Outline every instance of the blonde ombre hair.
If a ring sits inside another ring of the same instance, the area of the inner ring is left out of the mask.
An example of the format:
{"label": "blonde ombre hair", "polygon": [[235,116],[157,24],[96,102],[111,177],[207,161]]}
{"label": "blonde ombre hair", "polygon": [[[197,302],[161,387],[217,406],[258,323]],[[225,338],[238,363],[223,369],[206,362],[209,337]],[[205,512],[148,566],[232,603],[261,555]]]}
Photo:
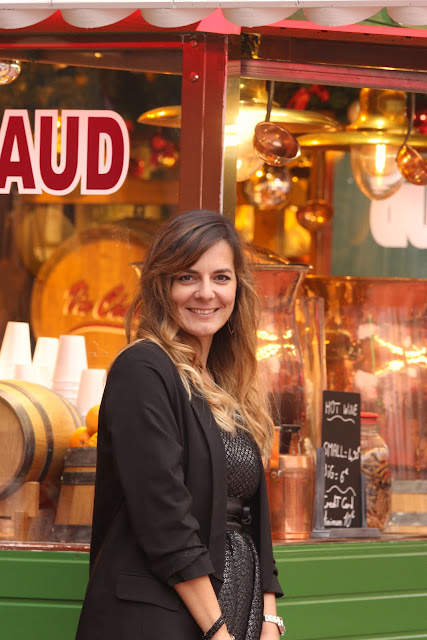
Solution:
{"label": "blonde ombre hair", "polygon": [[[203,210],[195,210],[184,213],[169,221],[156,235],[142,263],[138,290],[126,318],[126,331],[129,342],[140,339],[149,340],[158,344],[169,356],[176,366],[184,386],[190,396],[195,392],[203,396],[208,403],[218,425],[227,432],[235,433],[236,419],[242,428],[251,433],[263,454],[268,455],[272,443],[273,425],[267,409],[266,400],[257,385],[256,334],[259,312],[258,298],[254,288],[250,263],[245,254],[245,246],[231,222],[219,213]],[[175,306],[171,299],[171,288],[175,277],[193,265],[208,249],[221,240],[226,240],[233,252],[237,286],[235,306],[228,322],[214,335],[207,362],[207,366],[215,382],[202,378],[203,368],[195,349],[184,341],[181,335]]]}

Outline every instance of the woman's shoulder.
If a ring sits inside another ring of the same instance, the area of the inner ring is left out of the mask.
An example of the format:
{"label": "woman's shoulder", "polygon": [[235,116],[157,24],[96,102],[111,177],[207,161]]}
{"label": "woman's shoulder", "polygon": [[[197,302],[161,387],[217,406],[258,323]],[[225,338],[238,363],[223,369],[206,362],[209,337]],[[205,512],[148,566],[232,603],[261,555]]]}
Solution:
{"label": "woman's shoulder", "polygon": [[149,340],[136,340],[124,348],[115,359],[111,367],[110,372],[120,369],[136,366],[143,366],[160,371],[172,372],[177,369],[168,354],[156,343]]}

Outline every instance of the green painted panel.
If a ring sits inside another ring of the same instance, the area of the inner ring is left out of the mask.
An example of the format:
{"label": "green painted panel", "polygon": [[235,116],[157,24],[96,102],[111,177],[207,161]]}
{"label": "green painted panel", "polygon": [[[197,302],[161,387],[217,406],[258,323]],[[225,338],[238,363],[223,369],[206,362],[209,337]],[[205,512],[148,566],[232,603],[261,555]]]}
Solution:
{"label": "green painted panel", "polygon": [[335,543],[312,545],[292,545],[275,547],[275,556],[285,597],[279,602],[279,609],[287,625],[287,640],[369,640],[387,640],[417,638],[427,638],[427,541],[414,541],[389,542]]}
{"label": "green painted panel", "polygon": [[70,604],[57,601],[36,602],[25,600],[14,601],[0,599],[0,618],[2,631],[0,637],[4,640],[75,640],[75,636],[81,607],[81,603],[74,603]]}
{"label": "green painted panel", "polygon": [[346,597],[289,599],[280,606],[280,610],[288,630],[287,640],[343,639],[353,635],[360,638],[374,634],[416,632],[427,639],[427,592],[422,594],[397,594],[388,596],[378,595],[369,595],[365,597]]}
{"label": "green painted panel", "polygon": [[336,544],[325,544],[300,547],[280,547],[275,549],[275,556],[283,589],[288,597],[313,596],[320,596],[336,594],[382,593],[427,590],[427,542],[413,543],[386,543]]}
{"label": "green painted panel", "polygon": [[82,601],[88,578],[88,553],[74,553],[27,551],[15,551],[9,550],[0,552],[0,576],[7,575],[7,581],[0,580],[0,598],[18,598],[35,599],[39,598],[57,600],[71,600]]}
{"label": "green painted panel", "polygon": [[[275,556],[285,597],[278,602],[279,613],[284,617],[288,629],[287,640],[427,640],[427,541],[376,541],[279,545],[275,547]],[[0,618],[3,631],[1,637],[10,640],[74,640],[82,600],[88,577],[88,553],[78,553],[16,551],[0,551]]]}

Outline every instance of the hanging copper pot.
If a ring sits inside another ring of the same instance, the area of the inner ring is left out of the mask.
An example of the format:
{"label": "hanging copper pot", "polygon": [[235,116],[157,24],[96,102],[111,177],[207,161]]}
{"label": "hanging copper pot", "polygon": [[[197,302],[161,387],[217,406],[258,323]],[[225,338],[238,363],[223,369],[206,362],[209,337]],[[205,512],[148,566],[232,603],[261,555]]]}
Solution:
{"label": "hanging copper pot", "polygon": [[412,184],[423,186],[427,184],[427,163],[423,156],[415,149],[407,144],[409,138],[412,130],[415,112],[415,94],[411,92],[410,99],[411,104],[408,128],[404,141],[397,155],[397,163],[400,173],[404,176],[406,180]]}

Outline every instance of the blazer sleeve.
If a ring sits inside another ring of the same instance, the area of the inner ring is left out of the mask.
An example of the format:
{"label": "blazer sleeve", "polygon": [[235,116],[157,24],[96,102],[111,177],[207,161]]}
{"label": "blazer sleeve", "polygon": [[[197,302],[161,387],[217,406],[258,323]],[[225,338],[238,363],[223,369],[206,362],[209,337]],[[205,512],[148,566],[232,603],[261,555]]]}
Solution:
{"label": "blazer sleeve", "polygon": [[283,592],[278,579],[278,572],[274,558],[273,551],[271,533],[269,505],[264,470],[262,466],[260,485],[260,528],[261,550],[260,554],[261,558],[261,568],[263,587],[264,593],[273,593],[278,597],[283,597]]}
{"label": "blazer sleeve", "polygon": [[182,426],[178,422],[179,409],[178,374],[171,360],[160,348],[153,344],[139,345],[125,351],[117,358],[109,374],[104,397],[107,430],[111,435],[114,460],[135,539],[143,552],[148,568],[157,578],[171,586],[177,583],[214,572],[208,550],[201,542],[198,535],[199,525],[191,512],[192,498],[184,482],[184,459]]}

